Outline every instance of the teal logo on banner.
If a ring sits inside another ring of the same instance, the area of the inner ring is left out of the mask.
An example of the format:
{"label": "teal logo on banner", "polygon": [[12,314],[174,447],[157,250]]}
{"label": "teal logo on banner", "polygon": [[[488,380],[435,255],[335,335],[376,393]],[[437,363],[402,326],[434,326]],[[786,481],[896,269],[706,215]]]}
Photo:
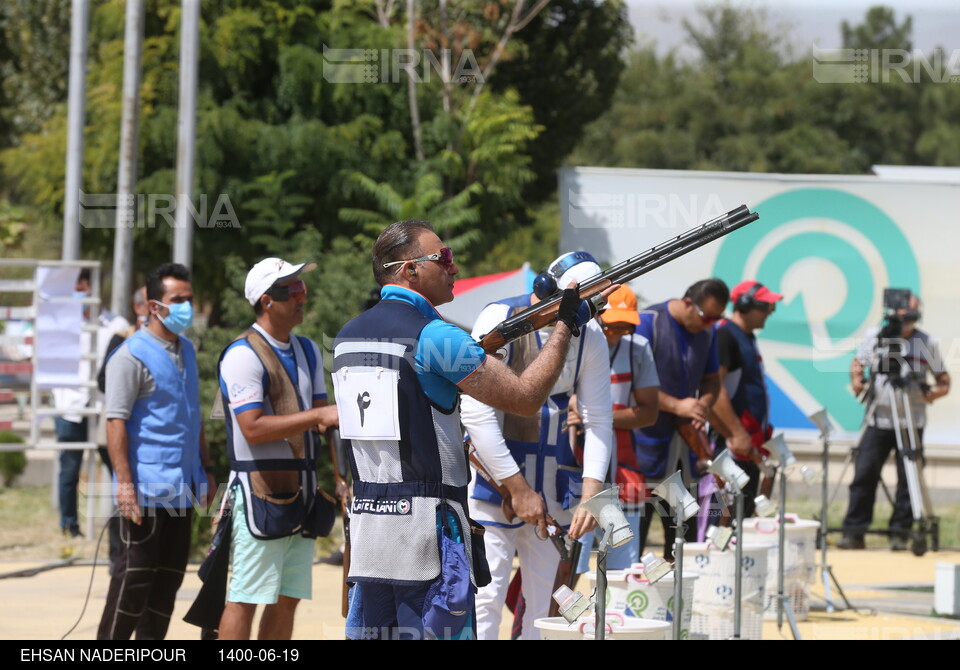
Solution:
{"label": "teal logo on banner", "polygon": [[850,362],[864,330],[878,324],[879,305],[884,287],[908,288],[920,293],[919,267],[909,243],[897,224],[883,211],[864,198],[836,189],[800,188],[773,197],[755,206],[761,220],[723,239],[712,272],[732,286],[745,279],[756,279],[785,297],[758,336],[767,371],[771,405],[771,423],[777,428],[815,428],[805,416],[823,405],[845,430],[857,430],[864,410],[848,390]]}

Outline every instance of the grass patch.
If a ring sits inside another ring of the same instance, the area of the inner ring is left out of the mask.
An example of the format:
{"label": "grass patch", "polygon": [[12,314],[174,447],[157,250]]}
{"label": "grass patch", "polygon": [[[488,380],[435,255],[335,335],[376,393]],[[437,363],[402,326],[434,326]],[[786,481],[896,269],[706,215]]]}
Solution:
{"label": "grass patch", "polygon": [[[59,527],[59,511],[51,506],[51,485],[40,487],[17,487],[0,489],[0,560],[10,561],[21,560],[57,560],[73,557],[92,561],[101,529],[107,519],[97,520],[94,537],[72,539],[63,535]],[[194,517],[191,557],[192,562],[202,560],[206,555],[211,535],[211,525],[209,517]],[[330,536],[317,541],[317,557],[325,556],[336,550],[342,541],[342,525],[339,520]],[[108,553],[108,538],[105,532],[97,560],[106,562]],[[86,533],[85,510],[81,494],[80,515],[81,530]]]}

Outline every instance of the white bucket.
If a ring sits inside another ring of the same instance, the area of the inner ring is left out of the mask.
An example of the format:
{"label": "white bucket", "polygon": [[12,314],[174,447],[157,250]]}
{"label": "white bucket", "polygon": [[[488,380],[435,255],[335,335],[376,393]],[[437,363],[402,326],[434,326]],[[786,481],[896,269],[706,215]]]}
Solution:
{"label": "white bucket", "polygon": [[[651,585],[644,576],[642,564],[638,563],[628,570],[611,570],[607,572],[608,587],[607,594],[607,610],[623,612],[626,616],[671,623],[671,627],[667,639],[673,639],[673,615],[674,577],[672,573]],[[695,588],[699,573],[684,571],[682,588],[681,639],[687,639],[690,634]],[[595,589],[596,573],[590,572],[586,574]]]}
{"label": "white bucket", "polygon": [[[671,627],[669,623],[635,618],[626,618],[620,613],[608,612],[605,633],[605,640],[666,640]],[[542,640],[595,640],[595,616],[582,616],[577,622],[570,624],[562,617],[551,617],[536,619],[535,626],[539,629]]]}
{"label": "white bucket", "polygon": [[[816,569],[816,541],[820,522],[800,519],[796,515],[786,514],[784,562],[784,593],[788,596],[791,609],[798,621],[808,620],[810,600],[810,588],[814,581]],[[766,543],[771,545],[768,562],[764,619],[775,620],[777,611],[778,574],[779,517],[744,519],[744,543]]]}
{"label": "white bucket", "polygon": [[[702,639],[730,639],[734,632],[736,561],[735,549],[731,548],[722,552],[709,543],[684,543],[684,570],[696,570],[699,576],[694,589],[691,636]],[[769,544],[748,544],[744,543],[742,562],[741,639],[762,640],[763,612],[768,564]]]}

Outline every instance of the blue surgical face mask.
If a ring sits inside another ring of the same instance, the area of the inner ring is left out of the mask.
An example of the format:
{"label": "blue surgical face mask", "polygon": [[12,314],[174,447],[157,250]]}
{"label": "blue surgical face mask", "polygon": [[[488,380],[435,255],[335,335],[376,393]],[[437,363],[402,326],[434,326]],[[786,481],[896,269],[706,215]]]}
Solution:
{"label": "blue surgical face mask", "polygon": [[191,302],[178,303],[170,305],[167,305],[159,301],[155,301],[157,304],[168,308],[169,314],[165,317],[161,317],[157,315],[163,325],[174,334],[179,334],[191,326],[193,319],[193,310]]}
{"label": "blue surgical face mask", "polygon": [[80,291],[77,291],[73,292],[72,297],[76,299],[81,299],[89,297],[89,293],[87,292]]}

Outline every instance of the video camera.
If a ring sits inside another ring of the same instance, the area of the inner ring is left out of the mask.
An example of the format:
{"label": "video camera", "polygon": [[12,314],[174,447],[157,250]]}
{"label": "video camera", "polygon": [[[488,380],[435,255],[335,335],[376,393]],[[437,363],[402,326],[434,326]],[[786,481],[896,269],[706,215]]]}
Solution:
{"label": "video camera", "polygon": [[910,306],[912,293],[910,289],[885,288],[883,295],[884,321],[878,338],[885,339],[893,339],[902,337],[903,321],[915,321],[920,319],[920,313],[916,310],[911,310]]}

